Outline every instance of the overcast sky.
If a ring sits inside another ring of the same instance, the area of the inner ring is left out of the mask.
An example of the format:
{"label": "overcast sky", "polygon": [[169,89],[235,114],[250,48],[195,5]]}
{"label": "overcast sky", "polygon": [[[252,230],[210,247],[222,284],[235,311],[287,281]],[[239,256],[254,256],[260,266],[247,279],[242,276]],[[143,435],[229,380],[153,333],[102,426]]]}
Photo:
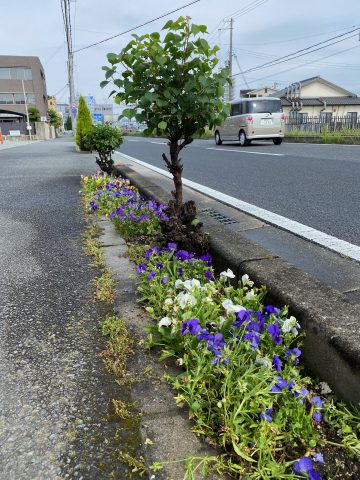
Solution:
{"label": "overcast sky", "polygon": [[[229,47],[229,30],[222,20],[234,16],[234,74],[239,71],[238,63],[244,71],[274,59],[342,34],[360,25],[360,0],[305,0],[301,1],[277,0],[201,0],[176,13],[137,30],[138,34],[160,30],[166,20],[183,15],[190,15],[195,23],[206,24],[210,33],[209,39],[221,47],[220,57],[223,64],[228,55]],[[67,101],[68,97],[64,32],[60,0],[17,0],[4,2],[0,12],[1,55],[30,55],[39,56],[45,69],[48,93],[57,96],[58,101]],[[293,82],[317,75],[360,95],[360,49],[359,32],[356,36],[314,53],[274,67],[261,69],[236,78],[236,91],[246,87],[245,79],[250,88],[266,85],[271,87],[275,82],[280,89]],[[118,0],[79,0],[71,2],[74,45],[74,50],[128,29],[190,2],[192,0],[135,0],[131,2]],[[107,92],[99,88],[99,82],[104,79],[101,66],[106,64],[106,53],[119,52],[131,38],[128,34],[75,54],[75,85],[77,93],[94,95],[99,103],[107,100]]]}

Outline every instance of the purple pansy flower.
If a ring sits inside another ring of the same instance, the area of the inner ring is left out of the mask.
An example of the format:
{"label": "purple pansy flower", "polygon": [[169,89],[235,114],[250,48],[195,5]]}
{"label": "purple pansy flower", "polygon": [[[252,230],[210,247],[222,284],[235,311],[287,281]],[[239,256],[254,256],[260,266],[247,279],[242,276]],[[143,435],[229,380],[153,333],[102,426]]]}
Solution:
{"label": "purple pansy flower", "polygon": [[236,313],[236,316],[237,320],[233,322],[232,321],[232,325],[238,328],[239,328],[244,324],[242,323],[248,322],[250,318],[254,313],[253,311],[249,309],[250,310],[242,310]]}
{"label": "purple pansy flower", "polygon": [[270,422],[272,421],[272,417],[270,415],[273,411],[273,409],[269,409],[259,415],[259,419],[262,420],[266,420],[264,421]]}
{"label": "purple pansy flower", "polygon": [[281,331],[280,330],[279,326],[276,324],[270,324],[267,328],[268,332],[272,335],[273,341],[277,344],[281,343],[282,342],[282,338],[280,336]]}
{"label": "purple pansy flower", "polygon": [[278,356],[274,354],[273,357],[272,364],[276,371],[281,371],[282,367],[281,361],[279,357]]}
{"label": "purple pansy flower", "polygon": [[253,331],[245,334],[243,337],[244,340],[250,340],[251,342],[252,347],[256,349],[258,348],[260,340],[260,334],[257,332]]}
{"label": "purple pansy flower", "polygon": [[270,316],[270,314],[275,314],[275,316],[278,316],[281,310],[273,306],[269,305],[263,307],[262,312],[265,315]]}
{"label": "purple pansy flower", "polygon": [[213,338],[208,340],[208,343],[207,348],[215,355],[221,355],[221,351],[224,346],[226,346],[226,344],[223,340],[223,335],[220,333],[218,333],[213,336]]}
{"label": "purple pansy flower", "polygon": [[142,263],[143,264],[138,265],[138,266],[136,270],[136,271],[138,274],[142,273],[142,272],[147,270],[147,266],[146,265]]}
{"label": "purple pansy flower", "polygon": [[292,356],[296,357],[294,359],[294,365],[298,365],[299,361],[298,358],[301,354],[301,350],[295,347],[296,348],[291,349],[287,349],[286,352],[286,357]]}
{"label": "purple pansy flower", "polygon": [[316,453],[313,458],[314,458],[314,461],[318,463],[324,464],[324,459],[322,454],[320,453]]}
{"label": "purple pansy flower", "polygon": [[183,269],[180,267],[178,267],[177,270],[178,275],[181,276],[183,275]]}
{"label": "purple pansy flower", "polygon": [[156,273],[153,269],[148,275],[148,279],[153,279],[155,277]]}
{"label": "purple pansy flower", "polygon": [[183,322],[183,324],[181,330],[181,334],[184,335],[187,333],[189,333],[193,335],[195,335],[199,333],[201,329],[201,327],[197,318],[192,318],[187,321]]}
{"label": "purple pansy flower", "polygon": [[204,276],[208,279],[212,281],[214,281],[214,276],[211,270],[209,270],[205,272]]}
{"label": "purple pansy flower", "polygon": [[161,281],[163,284],[167,284],[168,282],[168,278],[169,277],[166,276],[162,277]]}
{"label": "purple pansy flower", "polygon": [[277,381],[273,387],[271,388],[270,392],[274,393],[278,393],[282,392],[282,389],[288,386],[288,382],[281,377],[279,376],[277,376]]}

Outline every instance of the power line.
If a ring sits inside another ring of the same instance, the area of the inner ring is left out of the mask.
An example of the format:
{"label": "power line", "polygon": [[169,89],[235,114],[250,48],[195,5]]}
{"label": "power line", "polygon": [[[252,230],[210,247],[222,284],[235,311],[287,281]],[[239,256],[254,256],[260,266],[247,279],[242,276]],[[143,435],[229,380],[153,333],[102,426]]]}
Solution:
{"label": "power line", "polygon": [[182,9],[186,7],[195,4],[202,0],[195,0],[178,8],[163,14],[144,23],[131,28],[125,31],[115,35],[109,37],[102,40],[81,48],[73,51],[72,53],[76,53],[78,52],[92,47],[106,42],[112,39],[123,35],[137,29],[154,22],[155,21],[165,17]]}
{"label": "power line", "polygon": [[352,28],[359,28],[359,25],[353,25],[351,26],[347,26],[343,28],[338,29],[329,31],[323,31],[323,32],[305,36],[298,37],[294,37],[289,39],[270,42],[260,43],[245,43],[241,42],[241,45],[264,46],[272,45],[281,44],[287,43],[310,38],[322,36],[322,35],[330,33],[330,34],[335,33]]}
{"label": "power line", "polygon": [[269,0],[254,0],[249,4],[234,12],[232,14],[224,18],[234,18],[234,19],[244,15],[249,12],[260,6],[268,1]]}
{"label": "power line", "polygon": [[[318,59],[315,59],[311,61],[302,63],[297,66],[294,66],[288,69],[278,72],[277,73],[258,78],[252,78],[252,81],[255,82],[262,80],[267,79],[276,75],[289,72],[299,68],[303,67],[330,57],[335,56],[360,47],[360,45],[356,45],[356,46],[345,49],[326,56]],[[281,83],[285,83],[287,82],[283,82]]]}
{"label": "power line", "polygon": [[[329,45],[324,45],[318,48],[314,49],[314,47],[325,43],[336,38],[343,37],[343,36],[353,32],[358,29],[354,29],[345,33],[316,44],[310,46],[292,53],[276,59],[265,63],[255,67],[253,67],[241,73],[246,73],[260,69],[267,68],[304,56],[338,43],[345,41],[358,35],[357,34],[349,37],[343,38],[334,42],[327,44]],[[296,55],[297,53],[301,54]],[[239,73],[235,75],[239,75]],[[305,52],[301,53],[300,52]]]}

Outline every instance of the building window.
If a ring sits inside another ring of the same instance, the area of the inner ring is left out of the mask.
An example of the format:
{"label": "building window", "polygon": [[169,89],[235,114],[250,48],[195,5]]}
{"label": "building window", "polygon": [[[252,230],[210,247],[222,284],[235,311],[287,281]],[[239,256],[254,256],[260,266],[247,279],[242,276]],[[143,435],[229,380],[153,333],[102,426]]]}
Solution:
{"label": "building window", "polygon": [[0,93],[0,104],[12,104],[14,103],[13,94],[11,93]]}
{"label": "building window", "polygon": [[23,93],[15,93],[14,96],[14,103],[17,104],[25,104],[25,98]]}
{"label": "building window", "polygon": [[357,123],[357,112],[348,112],[347,115],[347,119],[349,123],[353,124]]}
{"label": "building window", "polygon": [[0,79],[8,79],[12,78],[10,76],[10,70],[11,69],[2,67],[1,69],[0,67]]}
{"label": "building window", "polygon": [[32,80],[32,72],[31,68],[21,67],[1,67],[0,70],[0,79],[15,80]]}
{"label": "building window", "polygon": [[36,101],[34,93],[27,93],[26,96],[27,100],[27,104],[31,105],[35,105],[36,103]]}
{"label": "building window", "polygon": [[300,123],[302,124],[307,123],[308,119],[308,113],[302,112],[298,112],[298,116],[299,122]]}
{"label": "building window", "polygon": [[332,119],[332,112],[321,112],[320,115],[320,119],[321,123],[330,123]]}

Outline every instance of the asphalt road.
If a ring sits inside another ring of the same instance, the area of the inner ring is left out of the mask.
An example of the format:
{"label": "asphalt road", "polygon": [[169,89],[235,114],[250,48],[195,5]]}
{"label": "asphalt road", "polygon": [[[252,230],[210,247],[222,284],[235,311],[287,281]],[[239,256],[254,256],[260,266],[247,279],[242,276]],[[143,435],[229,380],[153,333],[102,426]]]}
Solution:
{"label": "asphalt road", "polygon": [[88,174],[95,170],[94,156],[74,153],[74,143],[65,139],[0,150],[0,219],[1,231],[0,254],[0,365],[0,480],[104,479],[124,477],[123,467],[119,464],[117,452],[127,438],[111,410],[112,398],[127,400],[126,391],[117,386],[98,355],[105,345],[97,323],[108,313],[105,308],[92,301],[91,281],[97,273],[90,266],[90,260],[82,251],[81,234],[85,228],[79,198],[80,174]]}
{"label": "asphalt road", "polygon": [[[356,245],[360,245],[360,146],[297,144],[282,143],[279,147],[267,142],[257,142],[243,149],[236,143],[216,146],[213,141],[197,140],[181,152],[184,166],[183,176],[188,179],[313,228]],[[160,154],[169,150],[164,141],[160,139],[136,138],[127,137],[119,151],[161,168],[166,168]]]}

